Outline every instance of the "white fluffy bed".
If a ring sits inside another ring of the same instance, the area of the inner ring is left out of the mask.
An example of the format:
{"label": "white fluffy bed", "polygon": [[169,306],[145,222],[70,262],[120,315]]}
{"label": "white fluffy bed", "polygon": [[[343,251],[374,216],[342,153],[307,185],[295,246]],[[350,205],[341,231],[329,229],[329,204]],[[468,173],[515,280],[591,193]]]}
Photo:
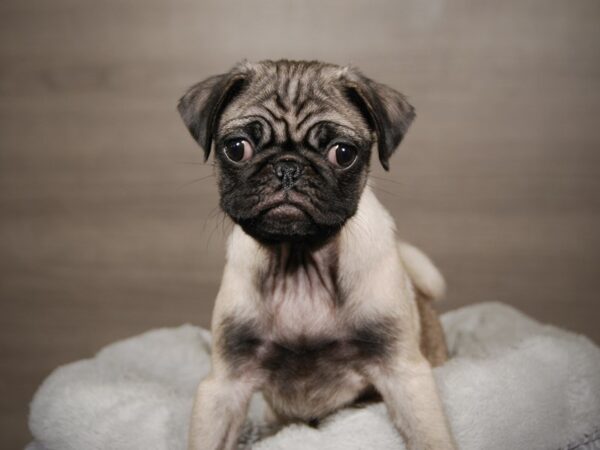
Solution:
{"label": "white fluffy bed", "polygon": [[[539,449],[600,449],[600,350],[587,338],[537,323],[510,307],[496,303],[483,303],[447,313],[442,318],[452,356],[447,364],[435,370],[443,401],[459,446],[462,450]],[[209,370],[209,333],[196,327],[186,325],[176,328],[154,330],[108,346],[91,359],[79,361],[58,368],[45,380],[32,401],[29,424],[35,440],[27,450],[79,450],[112,449],[174,450],[186,448],[187,426],[196,385]],[[244,439],[256,450],[317,450],[401,449],[405,448],[389,420],[382,404],[343,410],[329,418],[317,429],[302,425],[289,426],[268,437],[261,438],[260,420],[263,400],[257,395],[252,404]]]}

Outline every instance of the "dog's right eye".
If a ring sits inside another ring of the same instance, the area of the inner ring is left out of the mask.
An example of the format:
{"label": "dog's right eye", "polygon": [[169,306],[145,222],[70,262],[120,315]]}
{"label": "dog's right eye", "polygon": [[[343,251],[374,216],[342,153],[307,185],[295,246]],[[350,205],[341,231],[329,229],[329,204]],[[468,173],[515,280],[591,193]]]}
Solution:
{"label": "dog's right eye", "polygon": [[346,144],[335,144],[329,149],[328,154],[328,160],[334,165],[340,168],[344,169],[349,168],[353,164],[357,157],[357,152],[356,148],[350,145]]}
{"label": "dog's right eye", "polygon": [[251,158],[253,154],[253,149],[251,144],[247,140],[241,139],[236,139],[230,141],[225,144],[225,154],[231,161],[236,162],[240,162],[245,161]]}

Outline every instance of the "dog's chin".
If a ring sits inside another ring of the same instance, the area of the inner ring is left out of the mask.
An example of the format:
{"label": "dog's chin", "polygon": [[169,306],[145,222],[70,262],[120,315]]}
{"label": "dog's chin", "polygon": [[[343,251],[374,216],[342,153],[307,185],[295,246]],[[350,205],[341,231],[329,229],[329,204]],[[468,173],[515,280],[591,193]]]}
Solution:
{"label": "dog's chin", "polygon": [[318,245],[324,243],[342,229],[343,223],[335,223],[327,224],[319,223],[313,219],[311,215],[298,206],[286,203],[265,210],[253,217],[247,218],[237,218],[231,214],[232,219],[241,226],[245,232],[260,242],[267,244],[275,244],[288,243],[312,245]]}

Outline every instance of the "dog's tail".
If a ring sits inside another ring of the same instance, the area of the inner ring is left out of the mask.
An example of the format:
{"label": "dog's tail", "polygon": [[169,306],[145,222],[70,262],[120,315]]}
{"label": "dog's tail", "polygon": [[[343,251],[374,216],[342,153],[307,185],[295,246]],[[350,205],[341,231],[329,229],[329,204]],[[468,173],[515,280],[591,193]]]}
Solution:
{"label": "dog's tail", "polygon": [[424,254],[421,250],[409,244],[399,241],[398,246],[399,253],[409,277],[414,285],[416,290],[426,298],[433,300],[438,300],[444,296],[446,289],[446,283],[441,273],[428,256]]}

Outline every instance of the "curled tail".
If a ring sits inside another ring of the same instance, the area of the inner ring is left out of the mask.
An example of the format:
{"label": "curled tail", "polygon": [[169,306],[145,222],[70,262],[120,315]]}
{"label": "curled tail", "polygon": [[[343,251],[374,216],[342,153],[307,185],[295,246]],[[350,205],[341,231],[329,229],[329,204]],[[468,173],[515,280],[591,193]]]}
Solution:
{"label": "curled tail", "polygon": [[446,283],[441,273],[428,256],[424,254],[421,250],[409,244],[399,241],[398,246],[399,254],[406,270],[416,290],[426,298],[432,300],[438,300],[444,296],[446,289]]}

